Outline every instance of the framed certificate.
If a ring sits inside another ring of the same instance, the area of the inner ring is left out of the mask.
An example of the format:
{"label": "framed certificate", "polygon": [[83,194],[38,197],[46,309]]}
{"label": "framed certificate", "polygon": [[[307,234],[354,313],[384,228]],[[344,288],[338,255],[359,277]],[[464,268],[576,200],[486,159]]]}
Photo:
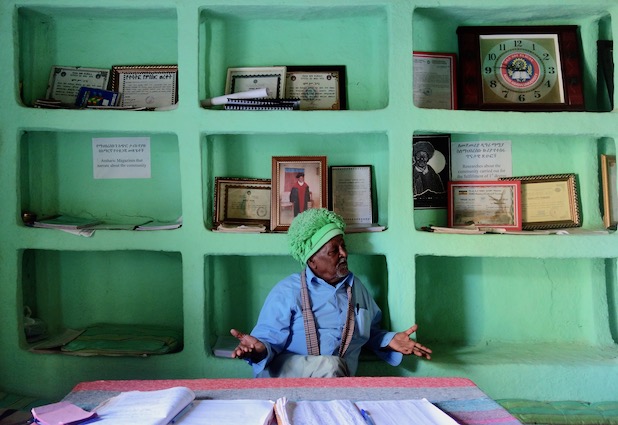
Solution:
{"label": "framed certificate", "polygon": [[340,215],[344,220],[347,225],[359,225],[370,224],[374,222],[375,213],[372,200],[372,168],[369,164],[360,166],[331,166],[329,179],[330,185],[330,209]]}
{"label": "framed certificate", "polygon": [[281,98],[285,97],[286,69],[285,65],[275,67],[244,67],[228,68],[226,80],[225,94],[230,94],[259,89],[266,89],[267,93],[267,98]]}
{"label": "framed certificate", "polygon": [[53,99],[59,101],[63,104],[67,104],[74,105],[81,87],[88,87],[96,89],[107,90],[110,73],[109,69],[90,68],[63,66],[54,66],[51,68],[46,97],[48,99]]}
{"label": "framed certificate", "polygon": [[497,228],[514,231],[522,230],[522,218],[521,185],[517,179],[510,181],[449,181],[447,186],[448,198],[448,227],[460,227],[471,226]]}
{"label": "framed certificate", "polygon": [[224,202],[224,223],[237,223],[242,224],[246,223],[261,224],[267,225],[270,220],[271,189],[262,186],[247,184],[227,185],[225,189]]}
{"label": "framed certificate", "polygon": [[347,109],[346,85],[346,68],[342,65],[337,66],[287,66],[286,81],[286,98],[297,98],[301,100],[300,107],[301,110],[343,110]]}
{"label": "framed certificate", "polygon": [[553,175],[546,175],[500,178],[501,181],[515,180],[521,181],[522,203],[522,229],[527,230],[576,227],[581,227],[581,219],[578,195],[578,191],[575,174],[555,174]]}
{"label": "framed certificate", "polygon": [[413,52],[413,95],[414,105],[419,108],[436,109],[456,109],[457,92],[456,87],[456,55],[449,53],[417,52]]}
{"label": "framed certificate", "polygon": [[605,228],[616,227],[618,223],[618,203],[616,199],[617,188],[616,184],[617,180],[616,157],[615,155],[609,155],[601,154],[601,175],[603,198],[603,219]]}
{"label": "framed certificate", "polygon": [[[270,197],[271,183],[270,179],[257,179],[230,177],[215,177],[213,223],[215,227],[222,223],[226,222],[244,224],[252,223],[259,224],[267,224],[270,219]],[[265,203],[264,195],[268,195],[268,202]],[[264,209],[266,209],[266,215],[264,215]],[[250,191],[249,195],[246,191]]]}
{"label": "framed certificate", "polygon": [[121,106],[125,107],[150,108],[163,107],[177,104],[178,98],[177,82],[178,70],[177,65],[164,65],[142,66],[137,65],[133,66],[112,66],[112,90],[122,93]]}

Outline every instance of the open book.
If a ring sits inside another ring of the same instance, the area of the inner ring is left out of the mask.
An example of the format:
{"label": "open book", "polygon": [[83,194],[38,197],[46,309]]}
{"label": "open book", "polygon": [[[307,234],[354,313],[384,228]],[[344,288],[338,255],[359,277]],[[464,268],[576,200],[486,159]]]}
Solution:
{"label": "open book", "polygon": [[289,401],[284,397],[276,400],[275,407],[276,416],[279,425],[311,424],[318,425],[399,425],[404,424],[427,425],[458,425],[453,419],[426,399],[414,400],[382,400],[353,402],[348,400],[312,401]]}

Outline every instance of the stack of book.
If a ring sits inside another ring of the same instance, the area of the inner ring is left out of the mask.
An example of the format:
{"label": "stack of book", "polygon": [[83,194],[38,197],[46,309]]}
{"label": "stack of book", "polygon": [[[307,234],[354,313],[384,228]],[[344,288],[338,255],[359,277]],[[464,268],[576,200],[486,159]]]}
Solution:
{"label": "stack of book", "polygon": [[271,99],[269,98],[228,98],[224,108],[227,110],[300,110],[300,99],[292,98]]}

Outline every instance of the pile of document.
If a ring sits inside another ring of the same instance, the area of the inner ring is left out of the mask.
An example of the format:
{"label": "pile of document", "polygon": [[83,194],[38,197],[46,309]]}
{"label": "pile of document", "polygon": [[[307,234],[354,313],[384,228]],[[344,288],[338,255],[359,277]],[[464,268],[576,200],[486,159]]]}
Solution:
{"label": "pile of document", "polygon": [[[257,425],[397,425],[405,424],[426,425],[456,425],[455,421],[426,399],[410,400],[387,400],[365,401],[338,400],[318,401],[311,400],[292,401],[284,397],[275,400],[240,399],[226,400],[196,400],[195,392],[185,387],[174,387],[169,389],[150,391],[127,391],[109,399],[102,403],[91,412],[80,411],[79,407],[63,405],[60,413],[65,412],[67,421],[57,415],[54,422],[41,422],[50,425],[68,423],[71,419],[77,422],[97,416],[96,425],[166,425],[170,424],[191,425],[215,424],[220,425],[234,424]],[[43,406],[44,411],[50,411]]]}

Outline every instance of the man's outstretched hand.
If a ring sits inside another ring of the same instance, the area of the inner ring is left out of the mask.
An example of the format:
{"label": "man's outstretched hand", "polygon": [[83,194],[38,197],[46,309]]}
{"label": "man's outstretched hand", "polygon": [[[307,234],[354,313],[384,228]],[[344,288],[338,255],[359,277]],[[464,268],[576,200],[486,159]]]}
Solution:
{"label": "man's outstretched hand", "polygon": [[256,363],[264,359],[267,354],[266,346],[258,339],[248,334],[246,334],[235,329],[230,330],[231,335],[238,339],[239,343],[233,351],[232,356],[234,358],[250,359],[252,362]]}
{"label": "man's outstretched hand", "polygon": [[427,360],[431,359],[432,350],[426,347],[412,339],[410,337],[419,327],[415,324],[405,331],[396,333],[388,346],[393,350],[401,353],[405,355],[413,354],[419,357],[427,358]]}

